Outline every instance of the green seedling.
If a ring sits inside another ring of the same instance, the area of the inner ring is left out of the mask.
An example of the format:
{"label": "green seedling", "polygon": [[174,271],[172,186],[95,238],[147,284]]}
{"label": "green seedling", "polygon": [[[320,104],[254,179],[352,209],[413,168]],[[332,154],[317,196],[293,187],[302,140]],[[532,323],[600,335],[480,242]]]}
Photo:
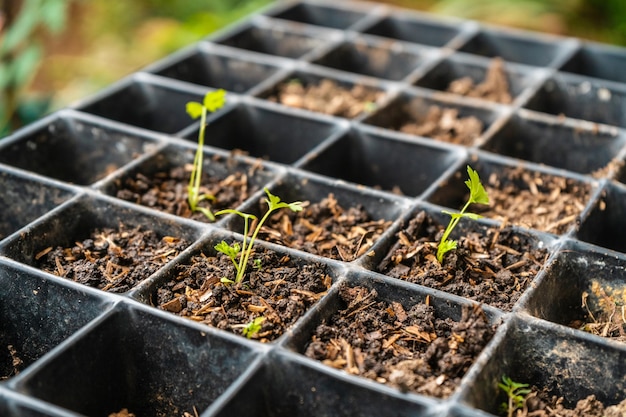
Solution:
{"label": "green seedling", "polygon": [[477,214],[465,212],[471,204],[474,203],[489,205],[489,198],[480,180],[478,173],[468,165],[467,170],[469,179],[464,182],[471,192],[468,200],[460,212],[456,213],[445,211],[443,213],[450,215],[451,219],[442,236],[439,244],[436,257],[439,263],[443,263],[443,258],[446,253],[457,248],[457,241],[448,239],[450,234],[462,217],[476,220],[483,217]]}
{"label": "green seedling", "polygon": [[194,120],[200,117],[200,128],[198,136],[198,146],[195,155],[192,170],[188,187],[188,200],[189,206],[192,212],[199,211],[208,217],[211,221],[215,220],[214,214],[208,209],[204,207],[199,207],[199,203],[204,200],[215,200],[214,196],[204,193],[200,193],[200,185],[202,176],[204,140],[205,140],[206,119],[208,112],[214,112],[224,106],[226,99],[224,90],[220,89],[215,91],[209,92],[205,95],[202,103],[198,102],[188,102],[186,105],[186,111]]}
{"label": "green seedling", "polygon": [[262,327],[262,323],[265,321],[265,317],[261,316],[254,319],[245,325],[245,326],[242,331],[243,335],[249,339],[253,337],[260,331]]}
{"label": "green seedling", "polygon": [[281,201],[279,197],[273,195],[266,187],[265,190],[267,197],[265,200],[268,205],[268,209],[256,226],[251,237],[248,238],[250,223],[258,218],[254,215],[245,213],[232,209],[219,210],[215,215],[232,214],[240,215],[244,220],[243,244],[236,242],[229,246],[224,240],[214,247],[219,252],[224,254],[230,258],[234,265],[236,270],[236,276],[234,281],[224,277],[221,281],[228,284],[239,284],[243,279],[252,250],[253,245],[264,223],[268,218],[272,212],[284,208],[288,208],[296,213],[303,209],[302,202],[296,202],[288,203]]}
{"label": "green seedling", "polygon": [[507,417],[513,417],[516,410],[523,409],[526,397],[532,390],[528,388],[529,384],[515,382],[510,378],[506,376],[502,376],[502,382],[498,383],[498,387],[506,393],[508,399],[500,405],[501,411],[507,413]]}

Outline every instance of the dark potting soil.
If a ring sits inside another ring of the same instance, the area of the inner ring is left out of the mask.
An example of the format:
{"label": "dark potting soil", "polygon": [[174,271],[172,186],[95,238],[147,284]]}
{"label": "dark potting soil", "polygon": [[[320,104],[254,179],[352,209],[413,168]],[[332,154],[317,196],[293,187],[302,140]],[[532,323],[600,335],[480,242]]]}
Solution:
{"label": "dark potting soil", "polygon": [[509,89],[509,85],[504,68],[504,61],[500,58],[494,58],[491,62],[486,75],[484,81],[476,85],[471,77],[463,77],[450,83],[447,91],[456,94],[475,98],[479,98],[504,104],[508,104],[512,102],[512,98]]}
{"label": "dark potting soil", "polygon": [[280,103],[287,106],[348,118],[355,118],[365,113],[369,113],[375,109],[378,102],[384,95],[382,91],[360,85],[355,85],[350,88],[343,87],[334,81],[325,79],[316,84],[303,85],[299,80],[295,79],[277,85],[275,94],[268,96],[268,100]]}
{"label": "dark potting soil", "polygon": [[239,284],[222,284],[221,279],[225,277],[234,280],[236,272],[230,259],[220,253],[216,256],[207,256],[203,254],[193,256],[190,263],[176,266],[176,277],[158,289],[156,303],[159,308],[202,323],[242,335],[246,325],[263,316],[262,328],[252,337],[262,342],[269,342],[279,337],[316,302],[324,296],[332,283],[325,265],[313,262],[297,263],[286,256],[267,250],[252,253],[244,280]]}
{"label": "dark potting soil", "polygon": [[363,287],[353,287],[343,286],[340,290],[340,297],[346,307],[318,326],[305,351],[306,356],[320,361],[329,366],[407,391],[443,398],[450,396],[473,361],[492,337],[494,329],[489,323],[482,309],[478,306],[464,308],[461,320],[457,322],[451,319],[437,317],[435,309],[428,304],[416,304],[407,310],[398,302],[379,301],[377,292]]}
{"label": "dark potting soil", "polygon": [[536,172],[531,172],[520,168],[506,169],[498,173],[491,174],[486,182],[485,187],[490,199],[490,206],[479,205],[471,208],[486,217],[497,219],[527,228],[532,228],[546,232],[557,234],[565,233],[571,226],[575,224],[591,193],[591,187],[587,184],[581,183],[568,178],[547,175]]}
{"label": "dark potting soil", "polygon": [[433,105],[431,105],[425,115],[415,115],[412,120],[406,120],[396,127],[398,131],[414,135],[427,137],[446,142],[467,146],[472,146],[477,138],[481,135],[484,127],[482,121],[474,116],[460,117],[457,109],[453,108],[445,108]]}
{"label": "dark potting soil", "polygon": [[514,233],[510,228],[490,228],[483,234],[476,232],[465,233],[458,241],[458,249],[448,252],[443,259],[443,265],[436,260],[437,247],[445,226],[436,223],[422,211],[413,218],[406,227],[396,234],[397,240],[377,267],[377,271],[389,276],[433,288],[439,289],[505,310],[509,311],[536,275],[548,256],[547,250],[533,248],[530,237]]}
{"label": "dark potting soil", "polygon": [[333,194],[329,195],[318,203],[307,203],[302,211],[296,213],[288,210],[282,210],[272,215],[267,221],[260,234],[261,239],[329,258],[345,261],[352,261],[365,254],[392,223],[383,219],[374,221],[362,205],[358,205],[345,209],[339,205]]}
{"label": "dark potting soil", "polygon": [[[596,399],[594,395],[590,395],[584,399],[577,401],[576,406],[572,408],[564,406],[564,398],[551,395],[547,390],[541,390],[533,386],[531,389],[531,393],[526,396],[523,409],[517,410],[513,413],[513,417],[622,417],[626,415],[626,400],[616,405],[605,407],[605,405]],[[506,411],[500,415],[507,416]]]}
{"label": "dark potting soil", "polygon": [[115,293],[126,292],[154,273],[188,246],[186,241],[177,237],[168,236],[160,237],[152,230],[143,230],[139,227],[132,227],[121,224],[118,229],[107,228],[95,229],[88,238],[78,242],[69,247],[58,246],[45,248],[36,255],[36,266],[48,272],[88,286]]}
{"label": "dark potting soil", "polygon": [[[117,192],[116,196],[121,199],[152,208],[168,213],[209,223],[209,218],[199,211],[193,213],[189,208],[187,187],[193,165],[188,164],[183,167],[174,167],[167,171],[162,171],[149,176],[138,173],[133,177],[116,180]],[[204,200],[198,205],[214,211],[229,208],[234,208],[240,205],[252,194],[260,188],[248,182],[249,173],[235,172],[223,178],[210,176],[203,171],[200,192],[213,196],[215,200]]]}

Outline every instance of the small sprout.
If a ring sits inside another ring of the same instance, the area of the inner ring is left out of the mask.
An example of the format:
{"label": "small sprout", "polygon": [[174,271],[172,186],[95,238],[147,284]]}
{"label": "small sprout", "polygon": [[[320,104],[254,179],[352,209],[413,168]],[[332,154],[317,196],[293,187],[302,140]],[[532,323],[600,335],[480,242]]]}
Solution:
{"label": "small sprout", "polygon": [[363,110],[368,113],[374,112],[377,108],[378,107],[376,103],[374,102],[369,101],[364,103]]}
{"label": "small sprout", "polygon": [[500,406],[501,411],[507,413],[507,417],[513,417],[515,411],[519,409],[523,409],[526,396],[532,391],[528,388],[529,384],[515,382],[510,378],[506,376],[502,376],[502,382],[498,383],[498,387],[506,393],[508,400],[502,403]]}
{"label": "small sprout", "polygon": [[457,242],[453,240],[448,240],[449,235],[461,219],[465,217],[476,221],[483,216],[473,213],[466,213],[467,208],[473,203],[489,205],[489,198],[480,180],[478,173],[468,165],[467,170],[470,179],[464,182],[471,192],[468,200],[460,212],[456,213],[445,211],[443,213],[450,215],[451,219],[442,236],[439,244],[436,257],[439,263],[443,263],[443,258],[446,253],[457,248]]}
{"label": "small sprout", "polygon": [[258,219],[256,216],[231,209],[220,210],[214,215],[235,214],[241,216],[244,220],[243,242],[241,246],[236,242],[229,246],[224,240],[215,246],[216,250],[228,256],[234,264],[236,271],[236,276],[234,281],[227,278],[222,278],[220,282],[227,283],[239,283],[243,280],[254,242],[263,225],[272,212],[284,208],[288,208],[296,213],[303,209],[301,202],[284,203],[278,196],[273,195],[266,187],[264,190],[268,197],[265,201],[268,205],[268,209],[257,225],[251,237],[248,237],[250,221]]}
{"label": "small sprout", "polygon": [[252,321],[245,325],[242,332],[244,336],[250,339],[256,335],[261,329],[262,328],[262,324],[265,320],[265,317],[261,316],[252,320]]}
{"label": "small sprout", "polygon": [[258,270],[261,270],[262,268],[262,264],[261,259],[257,258],[253,260],[253,267]]}
{"label": "small sprout", "polygon": [[206,93],[202,103],[196,102],[188,102],[186,105],[186,112],[194,119],[201,118],[198,139],[198,145],[195,155],[192,170],[188,187],[188,200],[189,206],[192,212],[200,211],[212,221],[216,220],[213,214],[209,209],[197,206],[202,200],[215,200],[214,196],[207,194],[200,194],[200,184],[202,175],[203,159],[203,150],[204,144],[207,112],[213,112],[224,106],[225,102],[225,91],[221,89]]}

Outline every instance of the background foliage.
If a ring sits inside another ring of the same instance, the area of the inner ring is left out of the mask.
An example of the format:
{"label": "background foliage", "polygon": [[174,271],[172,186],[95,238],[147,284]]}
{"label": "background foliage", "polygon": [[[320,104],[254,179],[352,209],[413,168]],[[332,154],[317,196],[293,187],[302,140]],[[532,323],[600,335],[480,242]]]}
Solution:
{"label": "background foliage", "polygon": [[[98,90],[181,47],[194,42],[214,31],[270,4],[272,0],[5,0],[0,1],[0,137],[19,126],[39,118],[46,112],[65,106]],[[406,7],[544,32],[575,36],[613,44],[626,45],[626,0],[378,0]]]}

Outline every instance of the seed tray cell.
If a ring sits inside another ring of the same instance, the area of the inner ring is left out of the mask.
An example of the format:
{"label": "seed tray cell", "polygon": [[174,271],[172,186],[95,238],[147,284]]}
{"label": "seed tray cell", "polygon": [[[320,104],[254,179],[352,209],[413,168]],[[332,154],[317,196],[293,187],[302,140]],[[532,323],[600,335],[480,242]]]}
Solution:
{"label": "seed tray cell", "polygon": [[376,36],[393,39],[410,43],[419,44],[436,47],[442,47],[447,45],[461,33],[458,26],[452,23],[444,21],[434,21],[430,19],[413,17],[408,17],[403,14],[397,14],[384,17],[363,30],[363,33]]}
{"label": "seed tray cell", "polygon": [[[295,118],[290,114],[265,106],[240,103],[229,112],[215,118],[207,125],[205,144],[228,150],[239,150],[250,156],[269,160],[285,164],[293,164],[317,146],[340,130],[341,125],[335,124],[327,120],[302,117]],[[195,142],[198,136],[197,130],[186,135],[185,138]]]}
{"label": "seed tray cell", "polygon": [[[569,406],[593,393],[606,407],[626,399],[624,325],[626,246],[622,234],[626,209],[626,166],[624,49],[485,25],[464,19],[446,19],[386,5],[352,1],[287,0],[156,62],[69,109],[56,112],[0,141],[0,286],[0,365],[7,377],[0,382],[0,414],[11,416],[106,416],[126,409],[136,415],[202,415],[318,416],[377,415],[452,417],[499,415],[504,393],[496,386],[504,376],[551,391]],[[187,189],[198,140],[199,122],[188,115],[185,104],[219,88],[227,90],[227,105],[207,117],[202,186],[217,199],[202,202],[213,210],[236,209],[260,218],[267,208],[265,188],[285,202],[303,201],[303,211],[279,210],[260,229],[242,285],[224,285],[236,272],[233,262],[214,248],[220,242],[243,244],[243,218],[231,212],[214,220],[188,210]],[[419,362],[405,363],[391,376],[364,377],[363,367],[377,354],[364,355],[363,344],[379,341],[384,355],[405,354],[404,348],[442,347],[448,351],[426,362],[432,368],[465,342],[465,329],[453,327],[435,337],[421,330],[440,319],[453,326],[479,307],[492,330],[458,372],[421,390],[412,390],[409,369],[420,368]],[[468,165],[477,171],[491,199],[491,207],[471,206],[468,211],[485,216],[476,220],[463,218],[449,236],[458,247],[437,261],[437,246],[452,213],[465,206]],[[329,323],[344,314],[345,329],[360,329],[376,316],[379,326],[327,345],[327,360],[317,355]],[[482,89],[488,78],[507,85],[511,99],[492,101],[466,89]],[[406,327],[394,327],[415,304],[436,313]],[[345,317],[351,294],[358,294],[376,289],[376,300],[362,301]],[[130,241],[146,246],[132,246],[130,257],[119,252]],[[261,316],[260,331],[247,334]],[[76,269],[83,280],[67,280]],[[429,390],[447,383],[445,393]],[[157,251],[148,250],[155,238]]]}
{"label": "seed tray cell", "polygon": [[151,72],[157,75],[211,88],[222,89],[236,93],[244,93],[279,71],[280,67],[268,63],[242,58],[240,53],[234,53],[227,50],[218,50],[214,47],[210,48],[208,44],[200,44],[197,48],[187,51],[175,61],[170,58],[165,60],[161,65],[157,64],[151,68]]}
{"label": "seed tray cell", "polygon": [[484,150],[507,156],[584,174],[596,174],[601,175],[601,170],[607,168],[611,162],[617,158],[625,144],[626,138],[621,130],[614,127],[600,126],[590,123],[583,123],[552,117],[547,117],[529,112],[524,112],[514,116],[507,121],[505,125],[492,136],[483,147]]}

